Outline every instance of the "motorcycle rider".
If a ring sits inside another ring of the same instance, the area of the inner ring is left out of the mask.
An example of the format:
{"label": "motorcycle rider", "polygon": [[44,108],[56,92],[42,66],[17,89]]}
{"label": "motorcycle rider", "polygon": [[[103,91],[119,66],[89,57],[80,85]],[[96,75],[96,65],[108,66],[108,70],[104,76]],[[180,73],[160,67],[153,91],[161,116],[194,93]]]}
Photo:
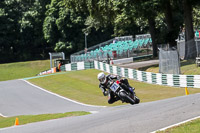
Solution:
{"label": "motorcycle rider", "polygon": [[107,96],[108,94],[109,100],[108,98],[108,103],[111,104],[119,100],[119,97],[115,96],[114,92],[110,91],[108,84],[107,84],[109,79],[116,80],[120,80],[120,84],[122,87],[123,88],[127,91],[131,92],[132,95],[133,93],[134,88],[132,88],[129,84],[127,79],[120,79],[120,77],[119,76],[109,75],[111,74],[107,75],[106,75],[102,72],[100,73],[99,73],[97,77],[100,82],[99,85],[99,87],[102,91],[104,96]]}

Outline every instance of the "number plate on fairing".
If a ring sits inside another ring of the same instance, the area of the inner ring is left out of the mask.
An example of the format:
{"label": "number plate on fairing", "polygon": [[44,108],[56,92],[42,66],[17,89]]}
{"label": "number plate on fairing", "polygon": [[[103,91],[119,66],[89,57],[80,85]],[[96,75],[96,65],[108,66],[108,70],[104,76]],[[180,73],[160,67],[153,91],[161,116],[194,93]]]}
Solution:
{"label": "number plate on fairing", "polygon": [[110,88],[113,92],[118,91],[116,90],[120,87],[115,81]]}

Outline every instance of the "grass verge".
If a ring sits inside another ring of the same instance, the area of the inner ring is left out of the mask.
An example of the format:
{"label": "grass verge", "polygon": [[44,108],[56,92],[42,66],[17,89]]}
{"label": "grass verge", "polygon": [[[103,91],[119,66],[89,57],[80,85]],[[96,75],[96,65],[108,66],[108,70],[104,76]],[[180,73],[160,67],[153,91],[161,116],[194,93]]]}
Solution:
{"label": "grass verge", "polygon": [[[186,75],[200,75],[200,67],[196,67],[195,61],[193,60],[183,60],[185,61],[181,61],[181,74]],[[144,71],[156,73],[159,73],[159,65],[153,65],[153,66],[141,68],[139,68],[139,70]]]}
{"label": "grass verge", "polygon": [[[104,97],[101,90],[99,88],[99,83],[97,79],[97,74],[101,71],[93,69],[88,69],[90,70],[74,71],[68,72],[64,74],[51,76],[28,80],[34,84],[39,86],[52,92],[56,93],[60,95],[80,102],[93,105],[114,106],[123,104],[119,101],[114,104],[110,105],[107,102],[107,97]],[[164,86],[148,84],[143,82],[138,82],[133,80],[129,80],[130,85],[136,88],[136,91],[137,95],[141,100],[141,102],[148,102],[153,101],[170,98],[173,97],[181,96],[185,95],[185,90],[184,88],[180,88]],[[189,94],[200,93],[199,89],[192,88],[188,88]]]}
{"label": "grass verge", "polygon": [[23,125],[29,123],[37,122],[42,121],[54,119],[66,117],[77,116],[85,115],[90,114],[89,112],[79,111],[75,112],[69,112],[65,113],[49,114],[33,115],[29,115],[19,116],[11,117],[3,118],[5,117],[0,117],[0,128],[11,127],[9,126],[14,126],[15,121],[16,117],[19,119],[19,125]]}
{"label": "grass verge", "polygon": [[50,69],[50,61],[48,60],[39,60],[37,61],[32,61],[22,62],[12,63],[4,64],[0,64],[0,72],[1,76],[0,77],[0,81],[2,81],[16,79],[28,77],[34,76],[38,74],[39,74],[39,72],[49,69]]}
{"label": "grass verge", "polygon": [[165,130],[166,131],[159,131],[155,133],[200,133],[200,119],[196,119],[198,120],[193,120],[193,121],[182,124],[178,126],[173,127]]}

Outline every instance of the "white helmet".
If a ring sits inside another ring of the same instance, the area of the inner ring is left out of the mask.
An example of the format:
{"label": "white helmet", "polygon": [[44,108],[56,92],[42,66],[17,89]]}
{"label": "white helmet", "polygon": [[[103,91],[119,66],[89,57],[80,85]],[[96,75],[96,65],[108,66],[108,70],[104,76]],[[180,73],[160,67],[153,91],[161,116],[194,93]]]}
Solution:
{"label": "white helmet", "polygon": [[100,73],[99,73],[97,77],[100,82],[100,83],[105,84],[106,82],[106,77],[104,73],[102,72]]}

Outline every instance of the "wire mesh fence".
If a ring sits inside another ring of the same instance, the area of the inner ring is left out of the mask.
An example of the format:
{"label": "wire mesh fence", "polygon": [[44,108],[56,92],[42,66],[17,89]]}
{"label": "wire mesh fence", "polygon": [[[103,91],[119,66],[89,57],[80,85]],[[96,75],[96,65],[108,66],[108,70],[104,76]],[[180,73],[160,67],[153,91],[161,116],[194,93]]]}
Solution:
{"label": "wire mesh fence", "polygon": [[180,74],[180,60],[179,55],[177,50],[167,49],[163,48],[159,48],[159,72],[165,74]]}
{"label": "wire mesh fence", "polygon": [[185,40],[183,40],[177,41],[177,47],[179,55],[181,59],[195,59],[195,57],[199,57],[200,55],[200,39],[196,38],[197,39],[188,40],[190,41],[185,42]]}

